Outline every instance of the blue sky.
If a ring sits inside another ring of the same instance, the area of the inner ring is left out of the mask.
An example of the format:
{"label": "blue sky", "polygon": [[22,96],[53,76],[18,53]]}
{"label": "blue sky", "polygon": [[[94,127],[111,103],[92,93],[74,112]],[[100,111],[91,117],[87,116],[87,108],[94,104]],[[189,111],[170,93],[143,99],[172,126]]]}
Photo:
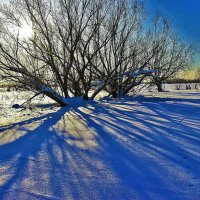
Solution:
{"label": "blue sky", "polygon": [[[163,14],[168,16],[173,23],[177,26],[177,31],[183,38],[189,42],[195,44],[199,49],[200,47],[200,0],[142,0],[145,4],[148,11],[148,12],[153,13],[159,11]],[[195,62],[194,64],[199,65],[200,65],[200,55],[199,53],[196,57]]]}

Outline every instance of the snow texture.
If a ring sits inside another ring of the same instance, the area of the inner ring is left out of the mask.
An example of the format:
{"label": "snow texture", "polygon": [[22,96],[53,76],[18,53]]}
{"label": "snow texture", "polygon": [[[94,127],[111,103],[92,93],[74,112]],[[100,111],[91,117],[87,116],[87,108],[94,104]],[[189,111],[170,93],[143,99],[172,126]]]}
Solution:
{"label": "snow texture", "polygon": [[154,76],[154,72],[155,74],[156,70],[137,70],[139,71],[136,70],[134,71],[129,71],[122,74],[118,77],[117,78],[117,79],[121,79],[125,77],[126,76],[130,78],[135,78],[141,75],[142,75]]}
{"label": "snow texture", "polygon": [[61,101],[61,102],[66,103],[65,101],[67,100],[63,97],[61,95],[51,88],[43,85],[41,87],[40,85],[41,91],[41,92],[45,93],[49,93],[50,94]]}
{"label": "snow texture", "polygon": [[[75,200],[89,199],[106,200],[152,200],[199,200],[200,196],[200,113],[200,94],[196,92],[176,91],[151,96],[112,100],[106,100],[98,102],[90,102],[83,105],[75,104],[65,108],[56,108],[49,104],[36,106],[34,111],[26,110],[19,111],[9,107],[9,98],[0,101],[1,126],[0,131],[0,200],[7,200],[19,199],[24,200],[56,200],[60,199]],[[3,117],[7,113],[9,117]]]}
{"label": "snow texture", "polygon": [[139,76],[142,75],[146,75],[153,76],[153,72],[154,73],[157,71],[155,70],[140,70],[137,72],[129,74],[129,78],[130,77],[134,78]]}

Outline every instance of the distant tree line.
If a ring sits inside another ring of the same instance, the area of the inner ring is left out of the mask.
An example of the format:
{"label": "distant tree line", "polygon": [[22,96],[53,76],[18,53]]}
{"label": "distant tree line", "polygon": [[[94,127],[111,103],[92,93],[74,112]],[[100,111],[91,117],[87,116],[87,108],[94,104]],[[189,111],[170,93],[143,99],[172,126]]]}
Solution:
{"label": "distant tree line", "polygon": [[[57,102],[62,106],[66,105],[65,98],[72,97],[82,96],[84,100],[93,99],[103,90],[107,91],[110,97],[115,97],[127,95],[136,86],[140,84],[148,77],[157,87],[158,91],[162,91],[162,84],[176,73],[189,67],[194,53],[194,48],[181,40],[174,32],[167,18],[156,15],[152,23],[146,24],[145,19],[144,8],[143,4],[135,0],[13,0],[7,5],[0,5],[0,75],[1,79],[14,83],[29,90],[44,94]],[[33,32],[32,36],[25,38],[20,36],[15,30],[23,26],[24,22],[32,27]]]}

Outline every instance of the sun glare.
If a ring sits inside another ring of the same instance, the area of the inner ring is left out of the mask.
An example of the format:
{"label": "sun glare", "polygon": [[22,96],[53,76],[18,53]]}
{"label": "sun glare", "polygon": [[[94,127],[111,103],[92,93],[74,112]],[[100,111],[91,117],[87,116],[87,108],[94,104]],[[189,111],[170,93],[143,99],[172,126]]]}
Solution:
{"label": "sun glare", "polygon": [[21,27],[18,29],[19,37],[25,39],[26,39],[32,36],[33,34],[32,26],[24,22],[23,22]]}

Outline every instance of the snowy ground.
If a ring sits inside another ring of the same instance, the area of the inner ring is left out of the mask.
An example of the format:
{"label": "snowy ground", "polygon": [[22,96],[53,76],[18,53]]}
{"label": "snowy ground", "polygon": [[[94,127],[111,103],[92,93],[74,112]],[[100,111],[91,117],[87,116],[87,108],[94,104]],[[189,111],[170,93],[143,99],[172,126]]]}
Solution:
{"label": "snowy ground", "polygon": [[[200,194],[200,93],[193,91],[174,91],[158,94],[150,94],[145,97],[141,97],[89,103],[81,106],[75,105],[61,109],[52,105],[48,102],[33,109],[19,110],[10,109],[13,92],[1,93],[0,107],[0,200],[42,199],[79,200],[85,199],[96,200],[131,200],[135,199],[142,200],[156,199],[161,200],[200,200]],[[24,95],[30,95],[24,92],[20,98]]]}

